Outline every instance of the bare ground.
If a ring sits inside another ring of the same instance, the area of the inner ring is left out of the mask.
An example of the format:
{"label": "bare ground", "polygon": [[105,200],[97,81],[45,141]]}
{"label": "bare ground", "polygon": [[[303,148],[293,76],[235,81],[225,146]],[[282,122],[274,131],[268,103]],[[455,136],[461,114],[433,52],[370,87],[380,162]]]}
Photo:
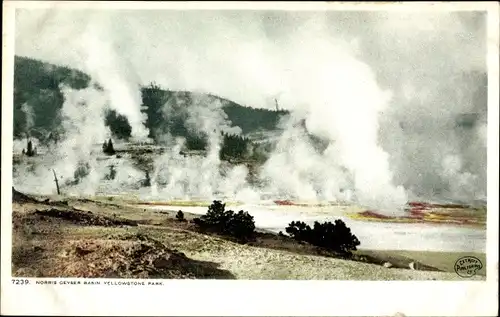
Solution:
{"label": "bare ground", "polygon": [[[106,201],[66,198],[53,200],[49,197],[33,198],[16,194],[13,198],[13,229],[12,274],[21,277],[88,277],[127,278],[193,278],[216,279],[286,279],[341,280],[457,280],[461,279],[453,270],[453,264],[462,254],[433,252],[377,251],[360,250],[350,259],[340,258],[307,244],[299,243],[289,238],[262,232],[258,234],[256,241],[244,245],[219,236],[199,232],[190,221],[194,215],[185,214],[188,221],[182,222],[175,220],[175,211],[156,211],[140,209]],[[484,268],[479,273],[470,279],[484,279]],[[393,264],[391,268],[383,267],[386,262]],[[408,269],[413,261],[415,270]],[[484,254],[478,254],[480,258],[484,260]]]}

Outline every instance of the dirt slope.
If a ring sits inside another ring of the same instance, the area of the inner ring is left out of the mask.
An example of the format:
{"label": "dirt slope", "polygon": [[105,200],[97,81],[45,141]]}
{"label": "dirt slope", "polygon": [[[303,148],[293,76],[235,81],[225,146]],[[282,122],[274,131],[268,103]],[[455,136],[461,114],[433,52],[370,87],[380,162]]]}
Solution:
{"label": "dirt slope", "polygon": [[[461,279],[453,272],[423,271],[398,268],[387,268],[381,265],[322,256],[313,247],[297,243],[278,236],[262,234],[260,239],[250,245],[243,245],[219,237],[196,232],[190,223],[175,220],[175,212],[166,211],[158,212],[122,206],[110,203],[89,200],[67,199],[63,202],[48,199],[37,200],[26,196],[13,201],[13,235],[12,272],[13,276],[34,277],[105,277],[128,278],[194,278],[223,279],[285,279],[388,280],[454,280]],[[471,279],[484,279],[481,275]]]}

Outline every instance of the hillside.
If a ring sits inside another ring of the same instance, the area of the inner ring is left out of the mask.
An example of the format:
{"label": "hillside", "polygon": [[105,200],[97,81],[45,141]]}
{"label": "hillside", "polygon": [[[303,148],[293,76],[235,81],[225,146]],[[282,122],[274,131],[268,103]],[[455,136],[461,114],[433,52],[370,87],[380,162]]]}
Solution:
{"label": "hillside", "polygon": [[[64,101],[64,97],[59,89],[59,84],[64,84],[76,89],[87,88],[91,80],[90,76],[80,71],[66,67],[59,66],[24,57],[16,56],[14,71],[14,138],[20,138],[29,135],[42,140],[61,132],[61,119],[59,113]],[[147,127],[150,131],[150,137],[158,141],[160,135],[168,131],[175,136],[186,137],[195,147],[200,146],[199,136],[190,132],[185,123],[188,109],[193,106],[196,100],[217,101],[221,103],[223,110],[233,125],[241,128],[244,134],[262,130],[271,130],[275,129],[281,117],[287,114],[286,110],[276,111],[246,107],[226,99],[211,94],[196,94],[186,91],[171,91],[152,84],[142,88],[142,108],[147,115]],[[127,139],[130,135],[131,129],[126,118],[109,109],[106,115],[106,123],[116,137]],[[27,113],[32,114],[28,118]]]}

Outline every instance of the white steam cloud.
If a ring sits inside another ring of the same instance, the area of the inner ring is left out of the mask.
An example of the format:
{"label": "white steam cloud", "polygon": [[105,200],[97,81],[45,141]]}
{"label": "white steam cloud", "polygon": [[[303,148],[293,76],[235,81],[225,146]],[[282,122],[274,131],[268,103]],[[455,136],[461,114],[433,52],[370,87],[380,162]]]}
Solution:
{"label": "white steam cloud", "polygon": [[134,73],[134,68],[123,59],[119,53],[120,48],[112,46],[113,40],[105,37],[105,33],[101,32],[98,24],[89,26],[88,30],[81,36],[81,44],[80,48],[84,53],[86,66],[84,70],[98,83],[103,87],[110,99],[110,105],[113,110],[126,117],[132,129],[131,134],[132,138],[138,141],[146,141],[148,137],[149,132],[144,123],[146,119],[145,115],[141,111],[141,106],[142,102],[140,90],[140,83],[138,78]]}
{"label": "white steam cloud", "polygon": [[[95,118],[88,118],[79,110],[68,114],[80,133],[91,133],[83,140],[72,140],[83,145],[64,157],[85,157],[91,166],[96,161],[87,155],[93,141],[99,143],[107,136],[102,111],[105,104],[128,118],[135,140],[145,140],[149,132],[144,125],[139,86],[155,82],[168,89],[212,93],[247,106],[274,108],[274,98],[278,98],[280,108],[291,110],[291,116],[283,124],[283,131],[270,158],[263,166],[258,177],[263,185],[258,188],[247,183],[248,170],[244,166],[229,167],[219,160],[220,131],[231,131],[231,126],[218,104],[209,98],[194,100],[186,126],[208,136],[209,146],[206,155],[185,157],[181,154],[182,142],[166,136],[168,151],[153,162],[151,195],[162,197],[229,196],[241,199],[259,199],[266,192],[273,196],[317,200],[350,200],[384,210],[395,210],[411,199],[437,200],[442,199],[467,201],[486,198],[486,99],[481,90],[486,67],[484,14],[471,12],[439,13],[327,12],[205,11],[120,11],[52,11],[21,11],[17,17],[16,53],[78,68],[89,73],[105,90],[104,99],[92,95]],[[321,152],[313,147],[307,133],[325,140],[328,148]],[[472,126],[456,124],[462,115],[472,115]],[[134,167],[128,165],[132,175],[142,176]],[[98,132],[90,132],[85,124],[98,127]],[[43,29],[35,33],[36,25],[43,20]],[[168,105],[164,105],[164,115],[168,117]]]}
{"label": "white steam cloud", "polygon": [[29,134],[31,129],[34,125],[34,114],[33,110],[27,103],[23,103],[22,107],[21,105],[21,110],[24,114],[26,119],[25,123],[26,125],[26,134]]}

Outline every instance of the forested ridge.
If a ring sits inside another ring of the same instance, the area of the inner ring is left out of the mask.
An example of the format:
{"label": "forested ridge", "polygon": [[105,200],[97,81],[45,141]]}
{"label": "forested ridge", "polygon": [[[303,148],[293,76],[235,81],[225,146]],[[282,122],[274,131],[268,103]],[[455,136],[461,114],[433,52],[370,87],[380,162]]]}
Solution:
{"label": "forested ridge", "polygon": [[[20,138],[30,136],[43,140],[49,138],[53,138],[62,132],[61,117],[60,112],[64,101],[64,97],[59,87],[61,83],[75,89],[83,89],[88,87],[91,81],[90,76],[78,70],[51,64],[25,57],[16,56],[14,71],[14,138]],[[241,128],[243,135],[261,130],[272,130],[276,128],[280,118],[289,112],[282,110],[272,110],[248,107],[240,105],[232,101],[210,94],[197,94],[186,91],[171,91],[152,83],[141,88],[142,102],[141,109],[147,116],[146,125],[150,132],[150,137],[157,142],[164,133],[186,138],[188,147],[195,149],[205,147],[206,143],[203,136],[192,132],[186,125],[188,110],[193,104],[193,100],[201,100],[220,101],[223,109],[233,126],[237,126]],[[106,113],[105,124],[109,126],[114,136],[121,139],[130,138],[131,128],[126,118],[109,108]],[[165,112],[165,105],[169,107],[167,116]],[[27,113],[31,114],[28,119]],[[96,85],[97,90],[101,88]]]}

